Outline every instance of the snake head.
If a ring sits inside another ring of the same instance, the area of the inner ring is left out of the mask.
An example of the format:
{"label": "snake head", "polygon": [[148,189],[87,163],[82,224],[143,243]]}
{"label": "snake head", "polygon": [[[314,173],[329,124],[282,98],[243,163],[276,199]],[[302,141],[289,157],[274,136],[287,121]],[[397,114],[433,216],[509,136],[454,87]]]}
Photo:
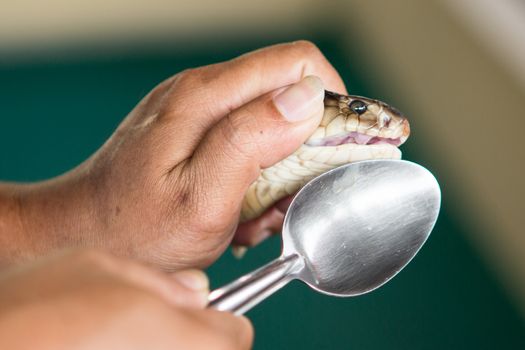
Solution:
{"label": "snake head", "polygon": [[410,133],[410,127],[407,119],[395,108],[381,101],[360,96],[342,95],[332,92],[326,91],[324,100],[325,108],[324,115],[320,125],[307,141],[305,145],[314,146],[336,146],[345,144],[372,145],[389,144],[397,147],[405,142]]}
{"label": "snake head", "polygon": [[282,198],[293,194],[312,178],[338,166],[357,161],[373,159],[398,159],[402,156],[398,146],[405,142],[411,132],[407,119],[396,109],[381,101],[364,97],[342,95],[326,91],[324,102],[324,114],[319,126],[304,144],[287,158],[268,168],[263,169],[259,177],[249,188],[244,199],[241,215],[241,222],[256,218]]}

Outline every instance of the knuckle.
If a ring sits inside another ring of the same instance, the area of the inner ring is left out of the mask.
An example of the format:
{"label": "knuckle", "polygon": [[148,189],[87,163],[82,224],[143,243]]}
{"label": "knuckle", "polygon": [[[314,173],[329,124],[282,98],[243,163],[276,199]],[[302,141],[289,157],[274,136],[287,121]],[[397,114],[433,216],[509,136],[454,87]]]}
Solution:
{"label": "knuckle", "polygon": [[186,107],[188,97],[196,94],[195,89],[200,86],[200,81],[199,77],[200,68],[188,68],[176,74],[167,80],[166,92],[162,99],[159,99],[159,114],[157,118],[160,121],[167,120],[171,120],[171,118],[179,113],[183,113]]}
{"label": "knuckle", "polygon": [[169,92],[167,96],[163,101],[163,106],[162,113],[168,116],[179,113],[186,113],[189,107],[198,103],[199,103],[205,113],[208,104],[201,102],[206,100],[206,86],[217,74],[218,69],[211,66],[204,66],[202,67],[188,68],[176,74],[171,80]]}
{"label": "knuckle", "polygon": [[321,51],[320,50],[313,42],[306,40],[300,40],[292,43],[293,47],[297,50],[303,55],[307,56],[314,55],[314,56],[321,55]]}
{"label": "knuckle", "polygon": [[[231,61],[227,61],[225,62],[217,63],[198,67],[188,68],[176,74],[173,78],[174,85],[178,88],[182,88],[191,93],[198,92],[202,94],[207,94],[205,87],[221,78],[223,72],[231,65]],[[201,97],[201,101],[206,99]]]}
{"label": "knuckle", "polygon": [[197,82],[199,81],[200,69],[201,68],[189,68],[180,72],[175,75],[173,80],[173,84],[181,88],[190,88],[194,87]]}

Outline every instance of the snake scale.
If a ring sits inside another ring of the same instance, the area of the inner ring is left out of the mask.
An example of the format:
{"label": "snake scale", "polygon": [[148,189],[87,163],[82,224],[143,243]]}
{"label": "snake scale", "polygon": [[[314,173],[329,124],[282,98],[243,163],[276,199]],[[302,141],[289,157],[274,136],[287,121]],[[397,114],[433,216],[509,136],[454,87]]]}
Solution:
{"label": "snake scale", "polygon": [[326,91],[324,101],[324,114],[320,124],[311,136],[292,154],[285,159],[270,167],[262,170],[258,178],[249,188],[244,198],[241,214],[241,222],[256,218],[282,198],[295,193],[311,179],[333,168],[352,162],[371,159],[401,159],[401,153],[398,147],[405,142],[411,132],[407,119],[396,109],[381,101],[360,96],[344,95]]}

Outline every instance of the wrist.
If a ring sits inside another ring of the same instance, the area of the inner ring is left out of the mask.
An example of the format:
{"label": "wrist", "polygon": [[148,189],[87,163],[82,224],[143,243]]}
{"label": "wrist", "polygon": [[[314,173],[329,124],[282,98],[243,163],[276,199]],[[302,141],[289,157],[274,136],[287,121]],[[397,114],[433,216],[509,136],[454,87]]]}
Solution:
{"label": "wrist", "polygon": [[25,233],[21,219],[21,207],[22,209],[21,198],[24,185],[12,183],[0,183],[0,266],[17,259],[17,256],[21,255],[28,250],[27,246],[28,242]]}
{"label": "wrist", "polygon": [[47,254],[52,251],[70,247],[93,246],[93,233],[96,214],[93,209],[95,205],[91,204],[92,193],[93,189],[81,170],[75,170],[51,180],[30,184],[0,183],[0,263],[5,264],[33,259],[36,257]]}

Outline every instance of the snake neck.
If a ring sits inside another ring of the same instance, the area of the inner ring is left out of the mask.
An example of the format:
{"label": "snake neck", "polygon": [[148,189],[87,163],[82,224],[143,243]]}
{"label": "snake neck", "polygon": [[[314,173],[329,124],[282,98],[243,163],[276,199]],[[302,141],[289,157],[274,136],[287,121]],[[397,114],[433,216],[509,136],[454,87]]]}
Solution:
{"label": "snake neck", "polygon": [[401,152],[397,147],[390,145],[372,145],[368,146],[349,144],[339,146],[325,147],[312,147],[304,144],[290,156],[271,167],[263,170],[256,181],[250,185],[243,202],[241,213],[241,223],[259,216],[268,208],[281,199],[295,193],[309,181],[325,172],[342,165],[353,162],[371,159],[401,159]]}

